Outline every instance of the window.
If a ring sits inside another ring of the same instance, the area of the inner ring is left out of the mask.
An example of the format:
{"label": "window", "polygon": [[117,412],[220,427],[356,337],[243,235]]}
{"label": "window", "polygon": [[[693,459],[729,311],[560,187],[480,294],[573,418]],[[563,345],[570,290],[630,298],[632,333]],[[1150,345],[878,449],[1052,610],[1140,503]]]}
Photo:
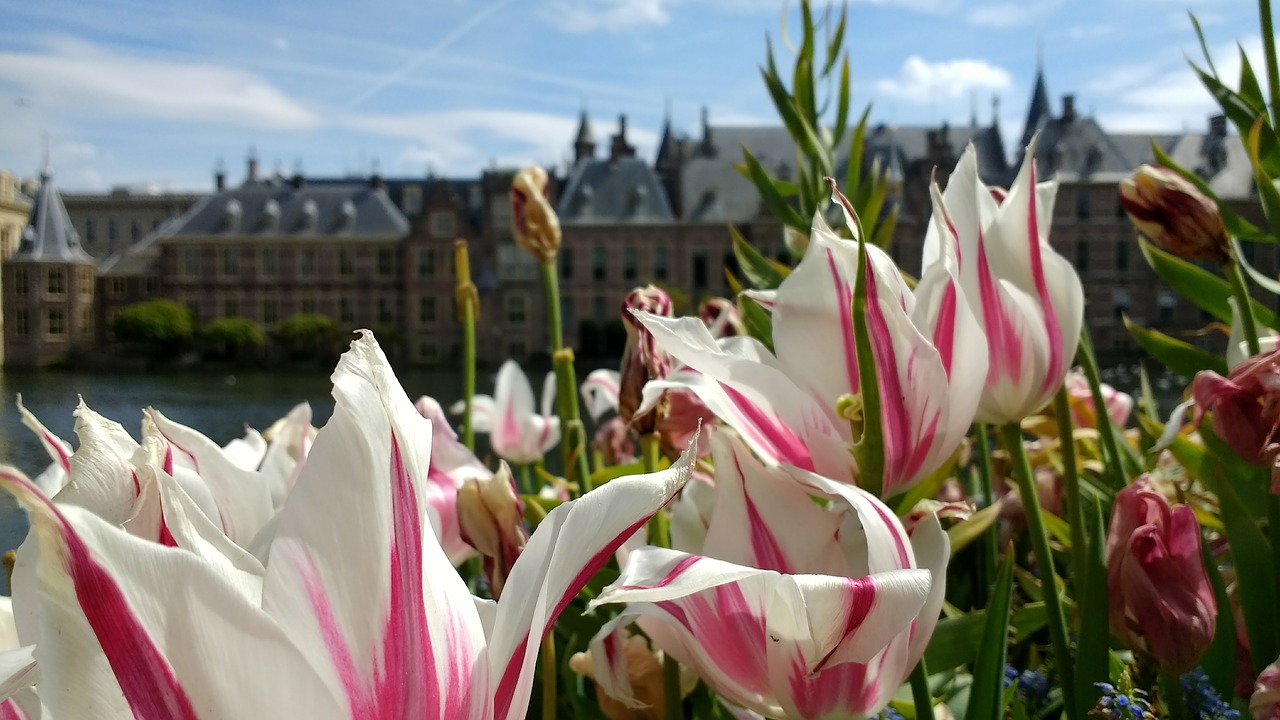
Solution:
{"label": "window", "polygon": [[1125,272],[1129,271],[1130,243],[1127,238],[1122,238],[1116,245],[1116,271]]}
{"label": "window", "polygon": [[434,362],[438,360],[438,349],[435,343],[428,342],[424,342],[419,345],[419,355],[421,360],[428,362]]}
{"label": "window", "polygon": [[299,251],[299,272],[300,276],[309,278],[316,276],[317,263],[316,250],[312,248],[304,248]]}
{"label": "window", "polygon": [[1076,191],[1076,219],[1085,220],[1091,216],[1091,192],[1087,189],[1081,189]]}
{"label": "window", "polygon": [[527,301],[525,296],[521,294],[510,294],[505,297],[505,313],[507,322],[513,324],[524,324],[527,320]]}
{"label": "window", "polygon": [[421,214],[422,206],[422,189],[417,186],[406,186],[402,189],[401,202],[401,208],[403,213],[409,217],[416,217]]}
{"label": "window", "polygon": [[346,249],[339,250],[339,275],[343,277],[349,277],[355,275],[355,261],[353,251]]}
{"label": "window", "polygon": [[513,341],[508,344],[508,353],[509,357],[517,359],[523,359],[527,354],[527,345],[522,341],[516,340],[518,341]]}
{"label": "window", "polygon": [[700,289],[706,288],[708,283],[708,275],[709,271],[707,254],[705,250],[694,250],[692,253],[692,279],[694,287]]}
{"label": "window", "polygon": [[602,296],[596,296],[593,300],[593,318],[597,324],[604,323],[607,317],[606,306],[606,299]]}
{"label": "window", "polygon": [[434,277],[436,270],[436,251],[431,249],[420,249],[418,252],[418,278],[423,279]]}
{"label": "window", "polygon": [[637,253],[636,248],[632,247],[624,247],[623,268],[623,275],[625,280],[630,281],[634,281],[638,275],[637,262]]}
{"label": "window", "polygon": [[340,320],[345,323],[349,323],[354,322],[355,315],[354,308],[354,304],[352,300],[348,298],[341,298],[339,303],[340,315]]}
{"label": "window", "polygon": [[317,302],[315,298],[309,297],[301,300],[300,308],[302,314],[315,314],[317,311]]}
{"label": "window", "polygon": [[124,296],[126,292],[126,281],[122,278],[109,278],[107,285],[107,293],[109,298],[119,298]]}
{"label": "window", "polygon": [[222,317],[238,317],[240,314],[240,309],[239,300],[236,298],[227,298],[223,300]]}
{"label": "window", "polygon": [[130,236],[132,241],[135,242],[141,237],[142,232],[140,224],[137,220],[131,221]]}
{"label": "window", "polygon": [[1115,289],[1112,294],[1113,309],[1117,319],[1119,319],[1129,311],[1130,305],[1130,296],[1128,290],[1124,289]]}
{"label": "window", "polygon": [[87,267],[83,267],[80,272],[79,291],[81,295],[87,296],[92,294],[94,279],[94,272],[92,268]]}
{"label": "window", "polygon": [[1158,296],[1158,306],[1160,322],[1166,325],[1173,322],[1174,316],[1177,306],[1177,296],[1173,293],[1169,291],[1161,291]]}
{"label": "window", "polygon": [[278,250],[275,248],[262,248],[260,252],[260,263],[261,275],[264,277],[273,277],[277,275],[278,271]]}
{"label": "window", "polygon": [[1077,240],[1075,247],[1075,267],[1077,271],[1084,272],[1088,271],[1090,261],[1088,240]]}
{"label": "window", "polygon": [[262,320],[265,325],[272,325],[278,322],[279,316],[279,310],[278,301],[273,298],[267,298],[262,301]]}
{"label": "window", "polygon": [[654,248],[653,263],[653,271],[654,279],[660,281],[665,281],[668,277],[668,269],[669,261],[667,248],[663,247]]}
{"label": "window", "polygon": [[92,334],[93,322],[92,311],[92,307],[84,307],[81,312],[80,325],[80,331],[83,335],[88,336]]}
{"label": "window", "polygon": [[419,323],[424,325],[436,323],[437,318],[435,297],[419,297],[419,308],[418,317]]}
{"label": "window", "polygon": [[46,334],[50,336],[65,336],[67,329],[67,322],[66,313],[63,308],[48,308],[46,318],[47,322],[46,329]]}
{"label": "window", "polygon": [[65,294],[67,290],[67,281],[66,270],[63,268],[48,268],[46,276],[46,291],[48,295],[55,296],[60,296]]}
{"label": "window", "polygon": [[431,237],[438,239],[451,239],[455,233],[455,222],[454,213],[447,211],[434,211],[429,215]]}
{"label": "window", "polygon": [[90,218],[85,220],[85,241],[92,242],[96,240],[96,223],[94,219]]}
{"label": "window", "polygon": [[14,278],[14,291],[16,296],[23,297],[27,296],[30,292],[28,271],[25,268],[19,267],[15,269]]}
{"label": "window", "polygon": [[111,245],[114,245],[119,239],[119,234],[117,222],[115,219],[108,219],[108,240]]}
{"label": "window", "polygon": [[383,297],[378,299],[377,305],[378,311],[378,322],[382,324],[388,324],[394,322],[394,315],[391,298]]}
{"label": "window", "polygon": [[18,309],[14,316],[14,332],[17,337],[28,337],[30,333],[28,309]]}
{"label": "window", "polygon": [[188,277],[198,277],[200,273],[200,252],[199,248],[188,247],[183,249],[183,255],[182,274]]}
{"label": "window", "polygon": [[606,279],[606,252],[604,248],[600,247],[593,248],[592,259],[592,271],[593,279],[598,281]]}
{"label": "window", "polygon": [[239,273],[239,248],[223,248],[221,254],[221,268],[223,277],[236,277]]}
{"label": "window", "polygon": [[576,327],[574,308],[574,304],[571,297],[562,297],[560,301],[562,327],[567,328],[572,328]]}
{"label": "window", "polygon": [[379,248],[377,254],[377,268],[379,276],[386,277],[391,276],[394,271],[394,251],[390,248]]}
{"label": "window", "polygon": [[560,278],[566,280],[572,279],[573,275],[573,256],[570,248],[562,247],[559,253],[559,268]]}
{"label": "window", "polygon": [[144,284],[144,292],[147,297],[153,297],[159,293],[159,280],[156,278],[149,278],[151,277],[145,279]]}

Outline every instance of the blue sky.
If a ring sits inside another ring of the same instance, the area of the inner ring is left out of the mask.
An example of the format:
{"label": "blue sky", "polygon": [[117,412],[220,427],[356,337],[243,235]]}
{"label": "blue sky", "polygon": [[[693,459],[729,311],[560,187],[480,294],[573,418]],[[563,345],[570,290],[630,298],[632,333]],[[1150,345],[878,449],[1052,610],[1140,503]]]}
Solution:
{"label": "blue sky", "polygon": [[[243,176],[245,153],[254,146],[264,168],[327,175],[367,172],[375,161],[387,175],[468,174],[492,164],[560,163],[568,153],[580,108],[588,108],[598,140],[615,131],[619,113],[628,115],[630,139],[650,157],[668,104],[677,130],[695,133],[703,105],[714,124],[773,124],[775,117],[758,75],[767,35],[779,38],[782,0],[306,0],[93,0],[0,0],[0,167],[30,176],[40,167],[42,133],[48,132],[52,166],[63,188],[89,190],[124,184],[183,189],[209,187],[215,161],[223,158],[233,181]],[[875,120],[900,124],[968,123],[975,97],[981,122],[989,122],[996,96],[1007,137],[1021,131],[1041,45],[1052,97],[1074,91],[1079,108],[1115,130],[1202,129],[1213,104],[1186,67],[1185,56],[1199,57],[1187,10],[1199,16],[1222,72],[1238,73],[1237,41],[1254,57],[1260,46],[1255,3],[1236,0],[867,0],[851,3],[847,43],[851,50],[856,105],[873,102]],[[774,42],[785,65],[786,47]]]}

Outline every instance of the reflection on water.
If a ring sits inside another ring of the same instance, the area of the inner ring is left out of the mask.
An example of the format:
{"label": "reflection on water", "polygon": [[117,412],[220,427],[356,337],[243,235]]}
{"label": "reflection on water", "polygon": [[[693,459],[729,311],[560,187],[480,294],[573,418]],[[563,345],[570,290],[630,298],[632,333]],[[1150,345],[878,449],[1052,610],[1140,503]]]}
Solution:
{"label": "reflection on water", "polygon": [[[20,394],[24,405],[54,433],[75,445],[72,413],[80,397],[95,411],[122,424],[135,438],[139,435],[142,407],[153,407],[175,421],[191,426],[222,445],[243,434],[246,425],[262,430],[302,401],[310,402],[317,427],[327,421],[333,407],[328,371],[299,372],[171,373],[90,374],[77,372],[6,372],[0,375],[0,463],[14,465],[33,477],[47,466],[50,460],[34,434],[23,426],[13,400]],[[435,370],[398,373],[400,379],[411,399],[428,393],[447,406],[461,395],[461,380],[454,372]],[[17,547],[26,533],[26,521],[9,496],[0,492],[0,552]],[[492,388],[492,378],[481,374],[477,381],[480,390]]]}

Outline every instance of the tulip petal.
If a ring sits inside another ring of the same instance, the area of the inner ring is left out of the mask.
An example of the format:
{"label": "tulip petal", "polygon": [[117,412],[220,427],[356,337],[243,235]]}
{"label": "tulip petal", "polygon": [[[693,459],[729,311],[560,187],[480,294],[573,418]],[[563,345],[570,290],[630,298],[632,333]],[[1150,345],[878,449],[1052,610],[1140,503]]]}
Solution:
{"label": "tulip petal", "polygon": [[539,642],[570,602],[619,547],[675,496],[692,475],[697,437],[670,468],[656,473],[618,478],[577,499],[557,506],[538,526],[509,574],[490,641],[491,676],[497,681],[495,693],[495,720],[514,720],[525,715]]}
{"label": "tulip petal", "polygon": [[598,421],[601,417],[611,410],[616,411],[618,406],[621,383],[621,376],[618,371],[609,369],[597,369],[588,374],[581,387],[580,391],[588,413],[594,421]]}
{"label": "tulip petal", "polygon": [[42,482],[39,487],[48,497],[52,497],[60,491],[69,478],[70,467],[69,462],[72,451],[70,445],[52,433],[31,413],[26,409],[19,393],[16,402],[23,424],[35,433],[53,463],[62,472],[51,472]]}

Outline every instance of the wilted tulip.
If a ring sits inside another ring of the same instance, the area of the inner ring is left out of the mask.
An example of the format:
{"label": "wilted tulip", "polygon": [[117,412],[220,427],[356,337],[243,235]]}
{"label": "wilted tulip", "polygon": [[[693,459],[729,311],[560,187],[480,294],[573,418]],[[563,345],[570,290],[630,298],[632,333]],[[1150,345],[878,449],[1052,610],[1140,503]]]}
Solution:
{"label": "wilted tulip", "polygon": [[1272,492],[1280,495],[1280,469],[1276,466],[1280,457],[1280,448],[1275,439],[1280,426],[1280,348],[1251,357],[1238,366],[1225,378],[1212,371],[1200,371],[1192,383],[1192,395],[1196,405],[1196,422],[1201,422],[1205,413],[1212,412],[1213,432],[1245,461],[1260,467],[1272,467]]}
{"label": "wilted tulip", "polygon": [[[603,714],[610,720],[664,720],[667,716],[664,702],[665,690],[662,653],[652,651],[646,639],[625,629],[620,629],[598,646],[611,653],[616,652],[625,656],[625,661],[609,665],[594,662],[592,651],[576,653],[570,660],[569,666],[575,673],[594,680],[597,667],[616,668],[627,673],[626,683],[631,689],[638,706],[632,707],[603,692],[597,693],[597,701]],[[688,695],[697,684],[697,676],[681,667],[681,696]]]}
{"label": "wilted tulip", "polygon": [[1249,704],[1249,709],[1253,720],[1280,720],[1280,659],[1266,668],[1258,677]]}
{"label": "wilted tulip", "polygon": [[1202,562],[1200,528],[1190,507],[1182,504],[1171,507],[1162,495],[1148,489],[1145,477],[1117,494],[1107,535],[1106,556],[1111,631],[1133,650],[1150,655],[1166,671],[1178,676],[1194,668],[1212,640],[1216,624],[1216,601]]}
{"label": "wilted tulip", "polygon": [[513,213],[513,233],[517,244],[541,263],[549,262],[554,259],[561,245],[561,231],[558,217],[549,201],[549,179],[545,169],[534,165],[517,172],[513,180],[510,195]]}
{"label": "wilted tulip", "polygon": [[1171,169],[1145,164],[1130,178],[1121,181],[1119,186],[1120,202],[1136,229],[1156,245],[1180,257],[1194,261],[1224,262],[1228,260],[1228,235],[1216,204],[1191,183]]}
{"label": "wilted tulip", "polygon": [[633,289],[625,298],[622,308],[622,319],[628,336],[622,362],[618,406],[619,416],[642,436],[653,432],[660,421],[659,415],[665,412],[665,408],[658,408],[638,414],[637,410],[641,405],[643,388],[649,381],[664,378],[671,372],[673,362],[668,355],[657,348],[653,335],[632,314],[636,311],[643,311],[662,317],[672,317],[673,311],[671,299],[665,291],[653,285]]}
{"label": "wilted tulip", "polygon": [[462,539],[480,553],[484,572],[489,581],[492,597],[499,598],[511,569],[527,543],[528,535],[523,522],[524,508],[517,491],[509,468],[504,461],[497,474],[486,478],[468,479],[457,492],[457,511]]}
{"label": "wilted tulip", "polygon": [[736,305],[726,298],[714,297],[706,300],[701,304],[698,310],[698,316],[707,326],[713,337],[719,338],[735,336],[742,336],[747,334]]}
{"label": "wilted tulip", "polygon": [[593,437],[592,444],[592,449],[600,455],[606,465],[621,465],[632,461],[637,457],[635,445],[632,441],[626,425],[620,417],[615,416],[598,427]]}

